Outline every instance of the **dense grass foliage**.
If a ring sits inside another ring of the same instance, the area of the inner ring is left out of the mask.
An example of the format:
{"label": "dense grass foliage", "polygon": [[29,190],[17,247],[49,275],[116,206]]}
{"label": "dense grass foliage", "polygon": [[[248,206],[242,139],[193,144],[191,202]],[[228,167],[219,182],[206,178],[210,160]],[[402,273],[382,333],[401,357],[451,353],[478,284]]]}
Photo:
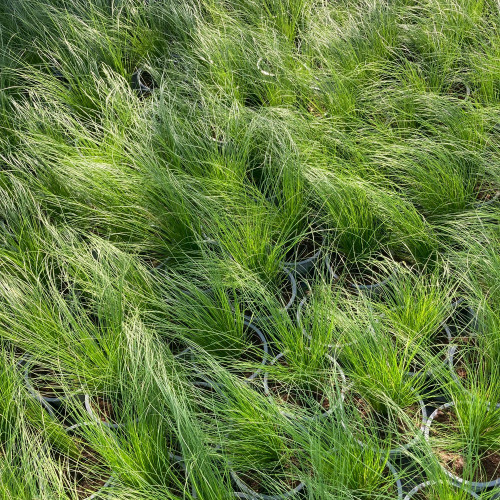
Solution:
{"label": "dense grass foliage", "polygon": [[312,500],[442,499],[494,498],[500,491],[500,474],[500,198],[500,4],[495,0],[337,0],[3,0],[0,4],[0,491],[1,499],[267,499],[300,498]]}

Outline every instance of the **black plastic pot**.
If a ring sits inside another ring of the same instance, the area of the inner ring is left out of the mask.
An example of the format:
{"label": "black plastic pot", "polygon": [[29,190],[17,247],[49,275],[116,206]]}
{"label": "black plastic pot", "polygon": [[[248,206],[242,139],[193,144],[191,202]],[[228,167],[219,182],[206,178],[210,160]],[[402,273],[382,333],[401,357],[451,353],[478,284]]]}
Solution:
{"label": "black plastic pot", "polygon": [[266,365],[269,353],[269,348],[267,340],[261,330],[251,323],[246,320],[245,319],[244,324],[247,328],[251,329],[261,342],[263,351],[263,357],[261,363],[261,368],[258,369],[248,377],[245,379],[249,381],[255,379],[261,372],[263,367]]}
{"label": "black plastic pot", "polygon": [[463,81],[459,80],[455,80],[450,83],[450,85],[448,90],[448,94],[453,95],[457,98],[466,101],[468,100],[471,94],[471,88]]}
{"label": "black plastic pot", "polygon": [[459,298],[451,304],[451,307],[454,311],[454,315],[460,315],[463,325],[470,329],[473,332],[479,332],[480,326],[479,319],[475,310],[471,307],[467,305],[464,298]]}
{"label": "black plastic pot", "polygon": [[474,206],[476,208],[488,207],[488,206],[497,204],[500,200],[500,192],[497,192],[492,198],[486,201],[480,201],[475,203]]}
{"label": "black plastic pot", "polygon": [[[404,498],[404,500],[410,500],[418,493],[422,492],[426,488],[435,484],[440,484],[434,481],[427,481],[425,482],[420,484],[413,488]],[[472,498],[480,498],[475,492],[466,490]]]}
{"label": "black plastic pot", "polygon": [[[302,482],[294,489],[280,495],[268,495],[257,493],[247,486],[235,472],[231,470],[230,473],[235,484],[241,491],[235,493],[235,497],[248,500],[280,500],[287,499],[296,495],[304,489],[304,483]],[[389,461],[385,464],[394,478],[397,490],[397,500],[403,500],[403,493],[402,482],[396,469]]]}
{"label": "black plastic pot", "polygon": [[394,478],[396,483],[397,493],[397,498],[400,500],[403,498],[403,489],[401,480],[399,476],[399,474],[395,467],[389,462],[387,462],[386,465],[387,467],[393,475]]}
{"label": "black plastic pot", "polygon": [[[496,488],[500,486],[500,477],[494,480],[486,482],[474,482],[465,480],[455,475],[449,471],[440,462],[440,465],[443,471],[450,479],[452,484],[455,486],[476,492],[480,492],[491,489]],[[454,406],[454,402],[448,402],[436,409],[429,417],[424,427],[424,435],[426,440],[430,445],[430,429],[435,418],[440,411]],[[500,403],[495,406],[500,409]]]}
{"label": "black plastic pot", "polygon": [[69,81],[68,80],[58,68],[54,66],[50,66],[50,70],[52,74],[67,90],[71,90],[71,86]]}
{"label": "black plastic pot", "polygon": [[[357,293],[364,293],[367,297],[371,297],[379,295],[387,284],[391,279],[391,276],[379,282],[376,282],[372,284],[359,284],[351,281],[347,281],[347,285],[350,291]],[[325,255],[325,265],[332,281],[335,282],[339,281],[342,276],[336,273],[332,262],[329,255]]]}
{"label": "black plastic pot", "polygon": [[260,58],[257,62],[257,67],[261,73],[265,76],[271,77],[275,77],[276,75],[269,70],[271,69],[267,67],[268,63],[264,58]]}
{"label": "black plastic pot", "polygon": [[[332,404],[328,410],[317,414],[313,416],[302,415],[298,416],[292,413],[280,410],[280,413],[290,419],[295,419],[299,418],[302,420],[310,421],[325,418],[331,415],[335,409],[341,405],[344,399],[347,382],[345,374],[333,357],[327,354],[326,356],[332,365],[335,365],[336,369],[340,376],[341,382],[340,400],[336,404]],[[269,388],[269,373],[265,372],[263,379],[264,392],[271,401],[273,398]],[[286,355],[282,352],[273,359],[270,364],[271,366],[277,363],[281,359]]]}
{"label": "black plastic pot", "polygon": [[139,69],[132,74],[131,81],[132,88],[137,92],[140,97],[144,97],[148,96],[152,92],[155,87],[155,84],[153,79],[149,72]]}

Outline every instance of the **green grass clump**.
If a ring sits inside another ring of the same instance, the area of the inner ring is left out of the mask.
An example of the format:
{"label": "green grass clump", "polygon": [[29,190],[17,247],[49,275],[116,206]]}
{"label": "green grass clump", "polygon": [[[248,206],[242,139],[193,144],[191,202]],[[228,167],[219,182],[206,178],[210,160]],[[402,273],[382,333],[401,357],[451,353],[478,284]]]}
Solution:
{"label": "green grass clump", "polygon": [[[471,484],[500,478],[500,287],[500,174],[499,161],[500,49],[498,4],[495,0],[443,1],[209,0],[19,1],[0,3],[0,498],[10,499],[157,499],[306,498],[312,500],[368,500],[398,498],[423,482],[420,499],[469,499]],[[496,498],[499,485],[486,492],[475,486],[482,499]],[[450,473],[465,481],[463,490],[450,480]],[[426,428],[427,416],[446,402],[452,405],[439,409]]]}

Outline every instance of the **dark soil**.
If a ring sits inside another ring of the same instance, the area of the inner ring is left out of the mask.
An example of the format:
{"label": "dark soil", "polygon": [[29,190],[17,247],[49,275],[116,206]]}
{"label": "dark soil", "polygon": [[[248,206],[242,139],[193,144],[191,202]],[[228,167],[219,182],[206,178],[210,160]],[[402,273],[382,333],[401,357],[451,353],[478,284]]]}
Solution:
{"label": "dark soil", "polygon": [[161,263],[161,261],[153,257],[150,257],[144,256],[142,259],[145,264],[150,267],[154,269],[156,269]]}
{"label": "dark soil", "polygon": [[464,302],[456,306],[451,319],[447,323],[454,337],[473,335],[477,333],[477,319],[473,310]]}
{"label": "dark soil", "polygon": [[441,359],[445,360],[447,355],[447,351],[449,344],[449,339],[447,334],[444,328],[440,328],[437,334],[433,337],[432,341],[432,345],[430,347],[430,351],[433,356],[440,355]]}
{"label": "dark soil", "polygon": [[339,255],[330,255],[330,263],[332,267],[338,275],[345,274],[348,282],[350,286],[361,285],[369,286],[380,282],[385,279],[383,271],[373,260],[363,267],[357,265],[347,266],[343,257]]}
{"label": "dark soil", "polygon": [[460,337],[462,349],[458,348],[455,353],[453,359],[453,365],[455,372],[459,378],[465,381],[468,379],[468,374],[472,367],[476,367],[479,368],[479,364],[478,359],[473,359],[479,354],[476,339],[472,337]]}
{"label": "dark soil", "polygon": [[479,183],[474,187],[474,191],[476,195],[476,200],[483,202],[487,202],[499,196],[500,196],[500,189],[494,185],[490,183]]}
{"label": "dark soil", "polygon": [[105,466],[102,457],[86,443],[78,441],[79,455],[77,458],[70,458],[58,455],[59,462],[62,462],[62,470],[64,471],[68,481],[70,490],[76,490],[79,499],[83,499],[98,491],[107,482],[111,475],[111,471]]}
{"label": "dark soil", "polygon": [[217,132],[216,128],[212,125],[211,124],[210,131],[210,136],[213,141],[219,143],[217,144],[222,145],[225,143],[224,138],[224,136],[220,133]]}
{"label": "dark soil", "polygon": [[320,118],[325,116],[326,114],[326,110],[322,107],[316,104],[310,104],[307,108],[308,112],[317,118]]}
{"label": "dark soil", "polygon": [[255,471],[248,471],[245,475],[241,475],[240,478],[250,489],[258,493],[262,493],[261,484],[261,483]]}
{"label": "dark soil", "polygon": [[405,409],[405,414],[410,416],[410,420],[414,422],[414,426],[410,425],[407,420],[398,415],[395,422],[393,415],[385,415],[375,411],[368,403],[365,399],[358,395],[354,395],[352,399],[355,406],[361,416],[362,420],[366,423],[365,428],[375,427],[378,437],[383,441],[388,439],[394,435],[394,431],[397,430],[397,435],[401,437],[401,446],[412,440],[421,423],[422,417],[420,405],[416,404]]}
{"label": "dark soil", "polygon": [[[465,471],[468,475],[467,480],[475,482],[486,482],[494,480],[500,477],[500,449],[493,452],[485,452],[479,457],[478,464],[474,471],[466,471],[466,459],[463,454],[455,451],[449,451],[442,448],[435,450],[441,463],[453,474],[459,477],[463,477]],[[431,426],[431,435],[435,436],[447,432],[454,432],[458,427],[457,418],[453,408],[447,408],[439,411],[433,421],[440,424],[440,429],[436,429],[435,426]],[[469,476],[473,472],[472,477]]]}
{"label": "dark soil", "polygon": [[173,339],[168,342],[168,347],[173,355],[173,356],[177,356],[179,355],[187,349],[187,344],[177,339]]}
{"label": "dark soil", "polygon": [[356,267],[350,267],[348,274],[348,280],[351,286],[362,285],[368,286],[373,285],[380,282],[384,280],[383,276],[383,272],[375,263],[370,263],[370,265],[364,268]]}
{"label": "dark soil", "polygon": [[101,421],[113,424],[117,423],[117,416],[115,412],[114,408],[111,402],[104,398],[98,396],[98,397],[92,399],[90,403],[92,408]]}
{"label": "dark soil", "polygon": [[460,99],[466,99],[468,95],[468,92],[466,84],[462,82],[456,81],[458,82],[453,82],[448,89],[448,94],[452,95]]}
{"label": "dark soil", "polygon": [[281,301],[284,307],[289,303],[293,295],[292,290],[292,285],[289,279],[285,279],[287,280],[282,281],[280,285],[279,290]]}
{"label": "dark soil", "polygon": [[151,90],[155,88],[155,83],[150,73],[146,71],[141,71],[139,76],[141,84],[146,86],[147,88]]}
{"label": "dark soil", "polygon": [[397,491],[396,484],[396,478],[388,467],[386,467],[383,473],[385,478],[392,482],[388,488],[384,489],[384,492],[389,495],[395,495],[396,491]]}
{"label": "dark soil", "polygon": [[[276,398],[286,403],[302,407],[306,409],[318,409],[315,404],[312,408],[310,404],[313,400],[314,401],[327,412],[330,407],[330,401],[324,391],[301,387],[291,387],[291,385],[277,380],[268,380],[268,385],[270,392],[274,394]],[[278,361],[279,366],[287,368],[288,364],[284,356],[282,356]]]}
{"label": "dark soil", "polygon": [[263,349],[263,345],[262,341],[253,328],[245,327],[245,334],[246,340],[250,345],[244,352],[240,358],[242,361],[253,362],[260,362],[264,353]]}
{"label": "dark soil", "polygon": [[413,495],[412,499],[417,500],[433,500],[431,496],[430,499],[427,494],[426,494],[422,491],[420,491]]}
{"label": "dark soil", "polygon": [[[449,341],[448,337],[444,328],[440,328],[436,335],[432,339],[427,348],[428,352],[431,356],[441,360],[444,364],[447,358],[449,345]],[[428,364],[423,356],[417,355],[411,363],[411,371],[418,372],[424,369],[429,369]]]}

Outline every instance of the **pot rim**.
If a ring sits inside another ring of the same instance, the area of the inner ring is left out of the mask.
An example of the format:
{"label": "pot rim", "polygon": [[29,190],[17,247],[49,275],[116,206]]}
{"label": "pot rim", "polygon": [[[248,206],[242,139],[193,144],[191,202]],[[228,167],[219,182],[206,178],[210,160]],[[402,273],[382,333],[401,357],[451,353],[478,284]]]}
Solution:
{"label": "pot rim", "polygon": [[319,234],[321,237],[321,242],[318,247],[317,251],[311,256],[305,259],[298,261],[285,261],[283,265],[288,268],[295,269],[297,273],[304,273],[309,269],[303,269],[297,270],[300,268],[308,267],[318,260],[322,252],[323,235],[320,232]]}
{"label": "pot rim", "polygon": [[[429,480],[422,483],[416,486],[410,491],[407,494],[404,498],[404,500],[411,500],[416,493],[417,493],[428,486],[434,485],[437,484],[445,484],[445,481],[433,481]],[[462,488],[459,488],[464,490],[465,492],[470,494],[473,498],[481,498],[473,491]]]}
{"label": "pot rim", "polygon": [[[29,353],[25,353],[18,362],[17,364],[19,368],[24,369],[23,375],[26,387],[31,396],[46,406],[47,404],[56,403],[61,403],[69,399],[74,396],[78,397],[78,390],[73,394],[69,394],[59,397],[46,397],[41,395],[39,391],[37,391],[31,382],[30,372],[29,370],[30,366],[30,362],[33,360],[33,356]],[[33,367],[36,363],[32,363]]]}
{"label": "pot rim", "polygon": [[[444,473],[450,478],[453,485],[462,487],[463,486],[470,488],[474,491],[482,491],[482,490],[496,487],[500,485],[500,472],[498,478],[490,481],[480,482],[465,480],[456,475],[451,472],[439,461],[439,464]],[[428,418],[424,428],[424,438],[430,446],[430,436],[429,436],[431,425],[437,414],[441,410],[455,406],[455,402],[448,402],[435,409]],[[500,408],[500,403],[496,404],[496,408]]]}

